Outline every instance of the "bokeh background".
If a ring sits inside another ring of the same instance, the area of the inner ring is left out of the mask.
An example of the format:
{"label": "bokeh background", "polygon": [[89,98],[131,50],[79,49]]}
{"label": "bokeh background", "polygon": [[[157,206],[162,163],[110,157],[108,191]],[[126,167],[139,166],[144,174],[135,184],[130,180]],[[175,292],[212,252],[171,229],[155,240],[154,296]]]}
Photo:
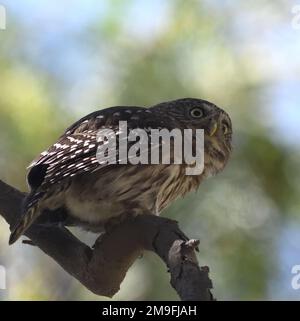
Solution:
{"label": "bokeh background", "polygon": [[[299,199],[300,145],[300,30],[295,23],[294,5],[300,5],[300,1],[276,0],[232,1],[210,0],[197,1],[189,0],[150,0],[103,1],[89,0],[58,1],[48,0],[34,1],[0,0],[0,4],[7,9],[7,30],[0,30],[0,178],[22,190],[27,190],[25,179],[27,164],[40,152],[53,143],[66,127],[79,118],[95,110],[115,105],[152,105],[158,102],[184,97],[197,97],[209,100],[224,108],[231,115],[234,127],[234,154],[226,170],[220,175],[205,182],[198,191],[172,205],[163,215],[179,220],[182,229],[191,237],[201,239],[199,259],[201,265],[209,265],[214,286],[214,295],[220,300],[300,299],[300,290],[294,290],[291,285],[293,266],[300,264],[300,206]],[[108,300],[92,294],[38,249],[21,243],[8,247],[9,229],[4,220],[0,216],[0,265],[5,266],[7,273],[7,290],[0,290],[0,300]],[[158,300],[177,299],[177,295],[169,284],[169,276],[163,263],[152,253],[145,253],[130,270],[115,300]],[[80,232],[81,236],[88,241],[95,236]]]}

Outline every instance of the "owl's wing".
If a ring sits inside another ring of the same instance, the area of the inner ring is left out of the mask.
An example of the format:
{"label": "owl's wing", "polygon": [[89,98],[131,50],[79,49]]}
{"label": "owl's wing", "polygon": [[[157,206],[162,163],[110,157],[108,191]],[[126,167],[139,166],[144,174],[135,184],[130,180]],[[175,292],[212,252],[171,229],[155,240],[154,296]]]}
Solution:
{"label": "owl's wing", "polygon": [[[68,178],[84,173],[96,171],[112,165],[106,161],[102,163],[97,158],[97,151],[101,148],[105,149],[106,142],[97,139],[100,133],[105,134],[107,139],[111,136],[115,136],[118,147],[122,142],[121,140],[127,139],[129,130],[140,128],[145,130],[146,134],[150,132],[151,128],[158,128],[169,127],[170,123],[145,108],[137,107],[114,107],[105,110],[90,114],[68,128],[64,134],[59,138],[57,142],[46,151],[40,154],[29,166],[30,170],[27,177],[28,183],[32,190],[42,189],[46,189],[51,185],[58,183]],[[118,152],[120,151],[116,148],[116,158],[121,164],[128,160],[123,158]],[[119,121],[127,121],[127,129],[119,127]],[[135,143],[128,142],[128,149]]]}
{"label": "owl's wing", "polygon": [[[122,139],[126,139],[128,151],[135,142],[130,143],[127,139],[129,130],[140,128],[146,130],[147,136],[151,129],[170,128],[171,124],[169,119],[147,109],[139,107],[115,107],[93,113],[83,118],[68,128],[58,141],[31,163],[27,179],[32,191],[25,200],[23,211],[23,215],[11,235],[10,240],[10,244],[16,241],[26,230],[37,217],[40,213],[39,208],[40,200],[47,197],[47,192],[50,187],[67,180],[74,176],[85,173],[89,173],[100,170],[109,169],[109,167],[118,165],[99,161],[97,154],[98,148],[105,147],[106,140],[99,140],[99,133],[105,132],[105,137],[108,138],[113,135],[116,139],[116,144],[120,145]],[[121,163],[128,160],[120,157],[119,149],[116,147],[116,159]],[[127,121],[127,128],[119,127],[119,121]]]}

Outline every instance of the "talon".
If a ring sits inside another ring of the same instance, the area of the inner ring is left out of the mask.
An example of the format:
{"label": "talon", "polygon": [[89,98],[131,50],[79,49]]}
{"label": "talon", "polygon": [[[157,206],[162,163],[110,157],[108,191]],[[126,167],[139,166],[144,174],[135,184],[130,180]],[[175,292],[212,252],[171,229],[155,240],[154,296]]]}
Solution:
{"label": "talon", "polygon": [[27,245],[36,246],[35,243],[30,240],[22,240],[22,243]]}
{"label": "talon", "polygon": [[200,241],[196,239],[191,239],[189,240],[184,244],[188,247],[195,249],[197,251],[199,251],[198,246],[200,243]]}

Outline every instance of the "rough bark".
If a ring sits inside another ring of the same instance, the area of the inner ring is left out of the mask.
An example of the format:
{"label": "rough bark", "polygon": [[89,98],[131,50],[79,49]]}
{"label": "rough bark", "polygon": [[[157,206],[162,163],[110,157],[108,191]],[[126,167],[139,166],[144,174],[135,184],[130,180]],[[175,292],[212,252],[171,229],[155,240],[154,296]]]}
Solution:
{"label": "rough bark", "polygon": [[[125,277],[126,273],[135,260],[146,250],[155,252],[166,264],[171,276],[171,284],[182,300],[214,300],[211,292],[212,284],[208,274],[208,267],[200,268],[195,254],[199,241],[188,239],[179,228],[177,222],[166,218],[149,215],[145,215],[129,219],[111,229],[99,237],[92,248],[78,240],[67,228],[54,226],[48,227],[36,224],[32,225],[25,234],[32,242],[53,259],[66,271],[78,280],[93,293],[104,296],[111,297],[118,292],[121,283]],[[20,214],[21,204],[25,194],[8,185],[0,180],[0,212],[9,225],[13,226]]]}

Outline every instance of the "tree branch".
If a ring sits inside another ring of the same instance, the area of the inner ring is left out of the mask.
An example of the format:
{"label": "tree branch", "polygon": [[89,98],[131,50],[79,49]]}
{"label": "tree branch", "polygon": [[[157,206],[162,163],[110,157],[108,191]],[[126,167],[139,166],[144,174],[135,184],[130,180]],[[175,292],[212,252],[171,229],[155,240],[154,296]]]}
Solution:
{"label": "tree branch", "polygon": [[[65,228],[54,226],[50,227],[34,224],[29,228],[25,234],[37,246],[45,253],[55,260],[61,267],[78,280],[91,291],[96,294],[111,297],[118,292],[120,285],[133,262],[141,255],[144,250],[149,250],[155,252],[165,262],[171,275],[171,284],[182,300],[214,300],[211,293],[212,283],[208,276],[209,268],[199,268],[195,252],[200,241],[194,240],[189,240],[178,227],[177,222],[166,218],[148,215],[128,219],[112,228],[104,234],[99,236],[95,244],[92,248],[83,243]],[[0,180],[0,212],[9,225],[13,226],[20,214],[21,204],[25,194],[8,185]]]}

